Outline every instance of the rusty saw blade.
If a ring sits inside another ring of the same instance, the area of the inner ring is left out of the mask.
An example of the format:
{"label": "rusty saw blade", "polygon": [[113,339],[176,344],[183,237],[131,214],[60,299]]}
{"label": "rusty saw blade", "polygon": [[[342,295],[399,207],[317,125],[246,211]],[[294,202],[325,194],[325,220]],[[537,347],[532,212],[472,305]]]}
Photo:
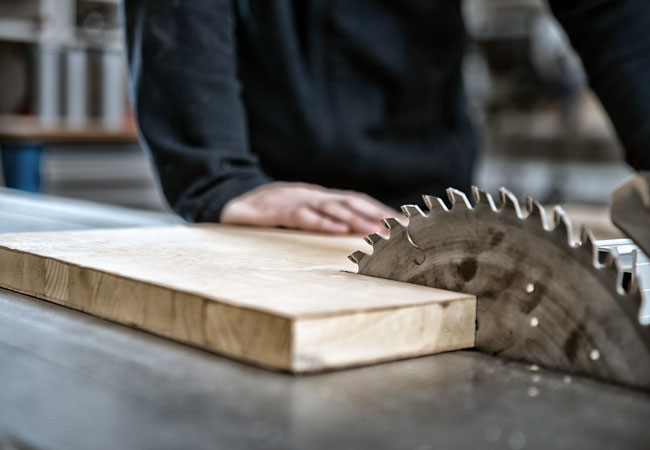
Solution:
{"label": "rusty saw blade", "polygon": [[402,209],[410,221],[405,227],[396,219],[386,219],[384,223],[390,235],[370,234],[365,240],[374,247],[371,255],[358,251],[349,256],[362,274],[472,294],[477,297],[476,349],[486,353],[637,388],[650,389],[650,328],[639,321],[642,296],[635,273],[638,252],[635,248],[622,259],[614,243],[601,249],[588,228],[582,227],[582,241],[573,242],[570,221],[561,208],[556,207],[552,226],[547,223],[544,207],[528,197],[524,212],[513,193],[501,188],[499,206],[487,192],[473,188],[473,205],[461,191],[448,189],[450,208],[438,197],[424,196],[427,212],[414,205],[406,205]]}

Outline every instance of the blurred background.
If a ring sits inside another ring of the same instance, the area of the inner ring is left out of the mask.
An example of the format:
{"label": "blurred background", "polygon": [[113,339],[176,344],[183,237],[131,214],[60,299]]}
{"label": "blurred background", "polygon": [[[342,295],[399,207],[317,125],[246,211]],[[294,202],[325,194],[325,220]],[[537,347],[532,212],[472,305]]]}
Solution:
{"label": "blurred background", "polygon": [[[127,100],[124,47],[119,14],[119,0],[0,0],[0,148],[2,165],[0,184],[24,190],[155,210],[166,210],[148,162],[138,146],[132,113]],[[475,177],[477,186],[494,191],[503,184],[520,196],[531,194],[544,203],[585,203],[595,205],[607,203],[611,191],[631,172],[624,162],[620,146],[599,102],[588,89],[585,74],[565,35],[549,13],[544,0],[465,0],[463,6],[468,30],[473,39],[464,63],[465,79],[473,113],[482,138],[482,153]]]}

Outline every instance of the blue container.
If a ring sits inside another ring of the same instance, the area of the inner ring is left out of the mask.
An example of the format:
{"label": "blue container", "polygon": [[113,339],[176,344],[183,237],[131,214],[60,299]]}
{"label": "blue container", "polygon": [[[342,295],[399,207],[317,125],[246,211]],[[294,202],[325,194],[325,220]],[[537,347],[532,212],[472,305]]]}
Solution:
{"label": "blue container", "polygon": [[42,153],[42,147],[35,145],[12,145],[3,144],[0,151],[4,178],[6,186],[10,188],[31,192],[41,192],[41,172],[40,168]]}

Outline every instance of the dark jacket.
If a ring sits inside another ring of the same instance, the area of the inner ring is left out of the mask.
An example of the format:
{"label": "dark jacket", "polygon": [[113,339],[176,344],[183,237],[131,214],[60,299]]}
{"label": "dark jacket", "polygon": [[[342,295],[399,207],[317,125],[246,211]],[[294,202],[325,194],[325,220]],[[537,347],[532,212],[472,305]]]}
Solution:
{"label": "dark jacket", "polygon": [[[466,40],[459,0],[239,0],[125,0],[125,18],[132,92],[141,135],[156,167],[167,200],[179,214],[191,221],[216,221],[226,201],[271,180],[300,181],[365,192],[393,206],[417,202],[421,193],[438,195],[448,186],[469,190],[477,143],[466,113],[460,66]],[[592,84],[612,118],[633,167],[650,169],[650,3],[645,0],[557,0],[551,5],[583,59]]]}

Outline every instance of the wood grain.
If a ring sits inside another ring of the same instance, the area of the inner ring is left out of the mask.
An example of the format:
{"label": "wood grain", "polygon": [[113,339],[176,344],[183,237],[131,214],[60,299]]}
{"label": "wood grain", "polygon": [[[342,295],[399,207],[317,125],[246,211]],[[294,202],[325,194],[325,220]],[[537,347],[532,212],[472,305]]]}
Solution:
{"label": "wood grain", "polygon": [[210,225],[34,233],[0,234],[0,286],[31,295],[117,322],[263,366],[297,372],[314,371],[362,364],[470,347],[474,346],[475,300],[472,296],[354,274],[354,266],[346,260],[347,254],[366,245],[357,237],[332,237],[299,232]]}

